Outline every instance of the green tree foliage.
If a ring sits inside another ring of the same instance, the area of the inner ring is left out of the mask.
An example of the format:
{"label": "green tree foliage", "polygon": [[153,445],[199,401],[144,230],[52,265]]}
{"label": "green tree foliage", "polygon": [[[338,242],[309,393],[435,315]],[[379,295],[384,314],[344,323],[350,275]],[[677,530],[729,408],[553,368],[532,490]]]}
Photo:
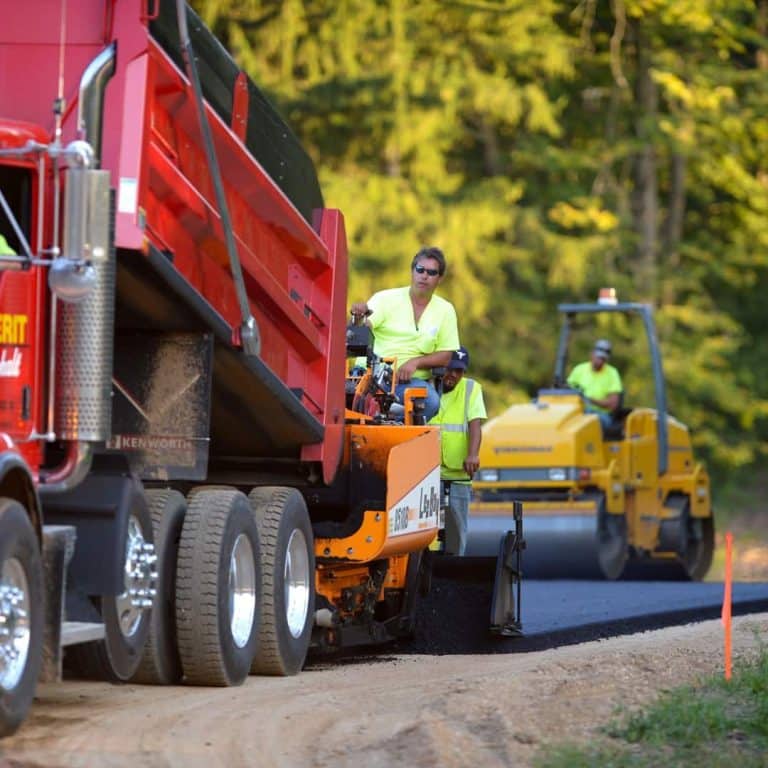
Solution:
{"label": "green tree foliage", "polygon": [[[458,306],[462,339],[473,351],[476,375],[484,381],[492,413],[550,383],[557,335],[557,302],[593,300],[602,285],[615,285],[621,299],[648,301],[656,307],[672,412],[692,428],[696,444],[717,469],[751,464],[764,456],[768,445],[768,364],[765,353],[764,290],[768,284],[768,168],[763,149],[768,141],[767,0],[380,0],[197,0],[193,4],[252,77],[278,105],[317,162],[327,204],[345,211],[351,256],[351,299],[364,299],[377,288],[405,283],[411,254],[422,244],[440,244],[449,258],[449,271],[441,291]],[[631,403],[647,403],[651,390],[637,329],[622,324],[594,330],[612,334]]]}

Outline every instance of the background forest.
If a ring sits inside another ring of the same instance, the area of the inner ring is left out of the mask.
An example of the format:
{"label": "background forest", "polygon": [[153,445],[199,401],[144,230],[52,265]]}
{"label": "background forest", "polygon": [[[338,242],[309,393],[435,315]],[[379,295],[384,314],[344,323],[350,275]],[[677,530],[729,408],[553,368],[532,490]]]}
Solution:
{"label": "background forest", "polygon": [[[473,352],[473,375],[483,382],[492,415],[551,383],[561,301],[594,301],[601,286],[615,286],[620,299],[653,303],[664,360],[670,412],[689,425],[699,453],[718,475],[759,469],[768,450],[768,155],[768,0],[420,0],[196,0],[192,4],[286,118],[317,164],[326,204],[345,213],[351,259],[350,300],[366,299],[375,289],[408,283],[410,256],[423,244],[440,245],[450,260],[441,292],[458,307],[462,340]],[[628,405],[651,404],[651,379],[640,326],[616,322],[586,331],[580,351],[585,356],[595,334],[613,338],[615,363],[624,376]]]}

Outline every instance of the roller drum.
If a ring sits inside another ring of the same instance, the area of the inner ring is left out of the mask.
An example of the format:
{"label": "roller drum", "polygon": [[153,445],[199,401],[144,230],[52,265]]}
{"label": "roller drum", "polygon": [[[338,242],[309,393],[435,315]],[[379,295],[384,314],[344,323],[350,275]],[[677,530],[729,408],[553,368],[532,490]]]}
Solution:
{"label": "roller drum", "polygon": [[[593,512],[578,513],[553,508],[544,513],[538,510],[536,514],[528,514],[524,503],[523,522],[523,535],[526,545],[522,558],[523,573],[526,578],[605,579],[599,560],[598,509],[596,504]],[[514,530],[515,524],[510,501],[508,515],[495,504],[493,510],[484,510],[482,505],[472,507],[469,516],[466,557],[496,557],[500,540],[508,530]]]}

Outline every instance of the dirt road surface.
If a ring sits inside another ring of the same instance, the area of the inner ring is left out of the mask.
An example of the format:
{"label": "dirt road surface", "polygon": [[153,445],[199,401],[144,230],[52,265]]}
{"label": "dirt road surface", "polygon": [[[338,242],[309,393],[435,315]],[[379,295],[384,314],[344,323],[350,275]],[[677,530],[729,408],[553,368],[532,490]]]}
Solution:
{"label": "dirt road surface", "polygon": [[[1,768],[139,768],[240,768],[290,766],[397,768],[439,766],[443,768],[527,766],[540,748],[563,740],[585,742],[603,737],[599,729],[623,707],[631,710],[651,701],[662,691],[723,669],[723,629],[719,620],[532,653],[476,656],[387,655],[332,664],[315,664],[294,678],[249,678],[243,686],[232,689],[123,686],[74,682],[42,686],[30,716],[17,735],[0,746]],[[733,642],[736,659],[756,655],[760,642],[768,642],[768,613],[734,618]]]}

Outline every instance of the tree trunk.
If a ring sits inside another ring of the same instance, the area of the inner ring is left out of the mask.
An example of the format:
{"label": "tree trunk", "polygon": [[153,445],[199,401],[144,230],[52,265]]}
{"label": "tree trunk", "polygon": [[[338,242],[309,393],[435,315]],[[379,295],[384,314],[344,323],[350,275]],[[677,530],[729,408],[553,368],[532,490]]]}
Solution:
{"label": "tree trunk", "polygon": [[483,147],[484,169],[486,176],[491,177],[500,175],[503,171],[501,153],[498,139],[495,128],[489,120],[483,116],[480,122],[480,134]]}
{"label": "tree trunk", "polygon": [[[757,6],[756,25],[756,29],[761,40],[765,39],[768,28],[768,0],[758,0]],[[762,43],[756,52],[756,66],[758,70],[765,71],[768,67],[768,52]]]}
{"label": "tree trunk", "polygon": [[658,223],[658,207],[657,153],[654,144],[658,97],[657,87],[651,76],[651,56],[650,43],[644,34],[640,21],[631,21],[634,33],[636,60],[635,105],[635,131],[640,148],[634,159],[632,206],[634,226],[638,240],[634,272],[636,287],[640,297],[649,300],[655,298],[657,277]]}
{"label": "tree trunk", "polygon": [[685,183],[687,164],[686,157],[679,153],[673,153],[671,160],[669,201],[668,212],[664,227],[663,258],[670,261],[671,266],[676,266],[677,258],[677,250],[682,237],[686,198],[685,191]]}
{"label": "tree trunk", "polygon": [[399,177],[402,172],[401,164],[403,149],[403,141],[407,124],[408,100],[407,89],[408,67],[408,58],[405,19],[405,9],[403,0],[390,0],[390,14],[392,34],[392,51],[391,55],[394,104],[394,124],[393,129],[385,148],[385,155],[387,174],[392,177]]}

